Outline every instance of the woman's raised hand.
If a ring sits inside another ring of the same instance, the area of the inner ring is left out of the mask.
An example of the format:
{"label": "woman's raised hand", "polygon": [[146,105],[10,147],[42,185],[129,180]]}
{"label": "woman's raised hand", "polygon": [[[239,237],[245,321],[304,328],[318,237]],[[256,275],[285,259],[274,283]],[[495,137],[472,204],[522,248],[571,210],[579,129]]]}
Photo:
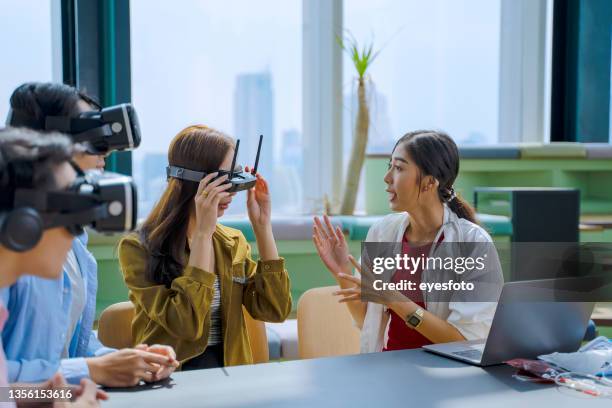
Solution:
{"label": "woman's raised hand", "polygon": [[[353,275],[344,273],[339,273],[338,278],[346,282],[346,287],[332,293],[335,296],[342,296],[339,302],[341,303],[355,301],[362,301],[361,282],[361,278]],[[361,276],[361,266],[353,256],[349,254],[349,260],[351,263],[359,273]]]}
{"label": "woman's raised hand", "polygon": [[[247,191],[247,208],[250,221],[254,228],[264,227],[271,223],[271,199],[267,182],[259,173],[255,174],[257,180],[255,186]],[[252,172],[247,165],[244,170],[247,172]]]}
{"label": "woman's raised hand", "polygon": [[339,227],[334,228],[328,216],[324,215],[322,223],[319,217],[314,217],[313,236],[313,241],[319,256],[330,272],[336,277],[341,273],[350,274],[350,264],[348,246],[341,230]]}
{"label": "woman's raised hand", "polygon": [[224,183],[227,179],[227,174],[213,181],[210,181],[219,174],[215,172],[209,174],[200,181],[195,197],[196,221],[196,234],[201,233],[211,237],[215,230],[218,216],[218,206],[221,199],[230,195],[230,193],[225,191],[231,187],[231,183]]}

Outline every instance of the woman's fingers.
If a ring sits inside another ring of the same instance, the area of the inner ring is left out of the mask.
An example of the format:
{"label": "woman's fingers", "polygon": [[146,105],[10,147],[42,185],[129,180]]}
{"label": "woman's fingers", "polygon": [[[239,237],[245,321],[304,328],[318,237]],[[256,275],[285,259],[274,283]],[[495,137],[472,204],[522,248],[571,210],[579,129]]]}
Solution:
{"label": "woman's fingers", "polygon": [[259,174],[256,175],[257,179],[257,183],[259,183],[261,191],[267,195],[268,193],[269,195],[269,187],[267,181]]}
{"label": "woman's fingers", "polygon": [[154,344],[154,345],[147,347],[147,351],[171,357],[172,359],[176,359],[176,354],[173,348],[170,346],[158,344]]}
{"label": "woman's fingers", "polygon": [[334,227],[333,227],[329,217],[325,214],[324,216],[324,220],[326,229],[326,233],[330,239],[336,240],[337,238],[335,235],[334,231]]}
{"label": "woman's fingers", "polygon": [[[227,181],[229,175],[225,174],[220,177],[214,180],[207,185],[207,191],[210,191],[218,186],[219,186]],[[228,183],[227,185],[232,185]]]}
{"label": "woman's fingers", "polygon": [[207,191],[208,192],[205,203],[206,202],[210,203],[212,204],[216,202],[217,204],[220,197],[220,195],[226,196],[230,194],[224,190],[231,188],[231,184],[227,183],[229,184],[225,184],[218,186],[217,186],[211,190]]}
{"label": "woman's fingers", "polygon": [[349,255],[349,259],[353,266],[361,273],[361,266],[359,262],[351,255]]}
{"label": "woman's fingers", "polygon": [[141,368],[144,372],[153,373],[158,371],[160,367],[164,367],[164,366],[159,364],[146,361],[141,362]]}
{"label": "woman's fingers", "polygon": [[339,299],[339,303],[344,303],[354,301],[361,301],[361,294],[356,294],[358,295],[353,295],[349,296]]}
{"label": "woman's fingers", "polygon": [[103,390],[99,389],[97,389],[96,394],[96,399],[98,400],[107,401],[109,398],[108,394]]}
{"label": "woman's fingers", "polygon": [[313,231],[312,240],[313,238],[313,242],[318,252],[319,251],[320,253],[320,249],[321,245],[317,236]]}
{"label": "woman's fingers", "polygon": [[215,172],[207,175],[200,181],[196,194],[196,197],[200,195],[212,178],[213,179],[218,173],[219,172]]}
{"label": "woman's fingers", "polygon": [[320,217],[314,217],[315,225],[318,229],[321,237],[326,240],[331,240],[331,238],[327,232],[325,227],[319,218]]}
{"label": "woman's fingers", "polygon": [[313,227],[313,231],[314,235],[316,235],[321,245],[323,246],[326,241],[327,243],[327,238],[322,232],[320,228],[315,225]]}
{"label": "woman's fingers", "polygon": [[156,377],[155,372],[156,374],[157,370],[153,372],[145,371],[140,374],[140,376],[144,381],[149,383],[152,382],[156,381]]}
{"label": "woman's fingers", "polygon": [[360,294],[361,290],[357,287],[353,287],[351,288],[347,288],[338,290],[332,293],[335,296],[347,296],[356,294]]}
{"label": "woman's fingers", "polygon": [[219,204],[221,200],[231,195],[230,194],[229,192],[219,192],[217,193],[211,197],[211,201],[210,203],[211,207],[212,207],[216,208]]}
{"label": "woman's fingers", "polygon": [[356,284],[359,285],[361,284],[361,279],[355,276],[349,275],[344,273],[340,273],[339,275],[338,273],[338,277],[346,281],[348,281]]}
{"label": "woman's fingers", "polygon": [[82,379],[80,385],[81,389],[80,396],[80,400],[88,404],[92,404],[98,399],[106,400],[108,398],[105,392],[102,396],[102,398],[98,398],[100,394],[96,384],[91,381],[87,379]]}
{"label": "woman's fingers", "polygon": [[254,188],[252,188],[247,190],[247,204],[249,204],[253,202],[255,198],[254,196],[255,194]]}
{"label": "woman's fingers", "polygon": [[[205,180],[212,174],[218,174],[216,173],[211,173],[204,178],[200,183],[196,197],[203,197],[205,200],[209,198],[211,194],[213,194],[216,188],[221,185],[224,186],[228,186],[227,188],[231,187],[231,183],[224,184],[227,179],[227,175],[224,175],[209,183],[202,186]],[[199,195],[203,193],[203,196]]]}
{"label": "woman's fingers", "polygon": [[336,238],[340,244],[344,245],[345,244],[345,240],[344,235],[340,227],[338,226],[337,225],[334,231],[335,231]]}
{"label": "woman's fingers", "polygon": [[313,227],[313,235],[317,236],[319,242],[322,242],[324,238],[321,233],[320,229],[315,225]]}
{"label": "woman's fingers", "polygon": [[218,193],[226,191],[232,187],[231,183],[227,183],[215,187],[210,191],[213,192]]}

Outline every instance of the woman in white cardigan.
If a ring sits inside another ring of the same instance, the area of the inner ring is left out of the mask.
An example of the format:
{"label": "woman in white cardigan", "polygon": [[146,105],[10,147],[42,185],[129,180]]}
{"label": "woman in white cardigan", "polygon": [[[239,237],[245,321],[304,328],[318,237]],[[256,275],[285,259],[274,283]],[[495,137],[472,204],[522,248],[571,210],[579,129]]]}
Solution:
{"label": "woman in white cardigan", "polygon": [[458,256],[459,245],[439,245],[443,242],[483,243],[472,247],[476,253],[469,254],[474,258],[481,256],[487,260],[485,269],[474,268],[460,274],[455,271],[443,271],[424,268],[412,272],[412,278],[425,283],[446,282],[450,280],[474,284],[474,291],[423,291],[421,300],[405,293],[395,292],[390,296],[367,297],[370,301],[362,301],[362,289],[373,290],[366,283],[362,286],[360,276],[351,275],[351,262],[360,273],[360,266],[350,255],[340,228],[334,229],[326,216],[323,221],[315,217],[313,240],[320,257],[342,288],[334,294],[341,296],[340,302],[345,302],[356,324],[361,330],[361,352],[371,352],[420,347],[426,344],[485,338],[489,331],[503,282],[503,276],[498,257],[489,234],[476,223],[474,210],[454,192],[453,184],[459,172],[459,156],[457,146],[447,134],[434,131],[416,131],[404,135],[396,144],[389,162],[389,168],[384,178],[389,196],[389,206],[394,213],[385,217],[370,228],[365,242],[402,242],[402,252],[412,257],[429,257],[453,255]]}

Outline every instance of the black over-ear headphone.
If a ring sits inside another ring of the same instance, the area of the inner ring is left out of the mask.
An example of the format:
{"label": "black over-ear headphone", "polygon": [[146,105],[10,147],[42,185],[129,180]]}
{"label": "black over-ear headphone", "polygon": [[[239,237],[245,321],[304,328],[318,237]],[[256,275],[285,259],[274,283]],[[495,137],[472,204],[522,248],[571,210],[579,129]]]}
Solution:
{"label": "black over-ear headphone", "polygon": [[[38,243],[42,236],[44,229],[44,222],[39,212],[33,208],[27,207],[11,208],[14,202],[5,202],[2,204],[9,205],[9,209],[0,209],[0,244],[13,251],[22,252],[30,250]],[[13,163],[6,166],[0,166],[0,190],[5,190],[3,193],[5,199],[13,201],[14,194],[7,194],[6,189],[15,184],[15,179],[20,176],[14,167],[18,164]],[[25,174],[31,175],[31,169],[23,169]],[[2,159],[0,156],[0,165],[4,164]],[[27,164],[21,163],[20,167]]]}
{"label": "black over-ear headphone", "polygon": [[38,243],[42,236],[44,229],[43,221],[38,211],[32,208],[26,207],[22,207],[5,211],[0,211],[0,244],[10,250],[18,252],[24,252],[31,249]]}

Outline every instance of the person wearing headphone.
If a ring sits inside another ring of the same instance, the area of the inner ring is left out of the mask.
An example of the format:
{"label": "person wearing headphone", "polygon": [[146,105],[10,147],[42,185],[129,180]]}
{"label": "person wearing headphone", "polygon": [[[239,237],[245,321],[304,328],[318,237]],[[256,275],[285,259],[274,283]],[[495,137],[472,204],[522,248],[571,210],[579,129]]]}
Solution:
{"label": "person wearing headphone", "polygon": [[[416,348],[428,344],[486,338],[490,328],[503,282],[502,271],[497,252],[488,233],[477,224],[474,210],[455,193],[453,185],[459,171],[459,154],[455,142],[443,132],[423,130],[409,133],[400,138],[393,149],[384,181],[387,187],[390,208],[394,213],[386,216],[370,228],[365,243],[395,243],[398,253],[412,259],[461,259],[466,254],[475,259],[482,257],[487,260],[481,271],[477,268],[442,270],[425,262],[415,267],[392,269],[389,282],[396,283],[403,281],[412,282],[417,289],[404,291],[390,290],[376,292],[371,271],[354,277],[351,272],[351,264],[361,273],[361,265],[350,256],[342,231],[333,228],[327,216],[322,221],[316,216],[313,234],[313,241],[320,257],[341,287],[335,294],[346,304],[356,324],[361,330],[361,352],[372,352]],[[448,282],[449,279],[474,285],[473,291],[459,290],[437,290],[429,293],[421,289],[421,283],[432,284]],[[367,250],[362,256],[362,261],[371,266],[372,256]]]}
{"label": "person wearing headphone", "polygon": [[[41,215],[31,208],[17,204],[19,189],[35,189],[41,191],[61,191],[67,189],[74,180],[76,175],[69,162],[75,150],[67,137],[57,134],[42,136],[35,132],[18,129],[0,129],[0,260],[0,287],[8,287],[24,275],[32,275],[44,279],[57,279],[62,270],[62,266],[74,238],[66,228],[59,226],[47,229],[41,221]],[[74,403],[65,405],[78,407],[99,406],[98,400],[107,398],[105,393],[97,389],[96,384],[84,378],[77,392],[83,395]],[[0,342],[0,387],[8,387],[7,366],[4,353]],[[45,383],[39,386],[43,389],[67,389],[62,376],[58,374]],[[0,301],[0,332],[6,324],[8,313],[3,303]],[[2,407],[15,406],[11,403],[0,403]]]}
{"label": "person wearing headphone", "polygon": [[[184,128],[171,142],[168,153],[168,184],[160,199],[137,232],[126,237],[119,244],[119,263],[136,312],[131,326],[135,342],[168,344],[174,347],[182,370],[209,368],[253,363],[253,359],[243,312],[243,306],[254,319],[271,322],[281,322],[287,318],[292,306],[289,277],[283,259],[279,256],[271,227],[271,200],[267,183],[259,174],[247,167],[244,173],[234,167],[238,143],[219,131],[200,125]],[[256,263],[251,257],[251,249],[241,231],[221,225],[218,220],[230,205],[238,187],[234,180],[246,181],[248,215],[256,238],[260,260]],[[238,179],[231,174],[241,174]]]}
{"label": "person wearing headphone", "polygon": [[[122,387],[135,385],[142,380],[153,381],[165,378],[171,374],[176,366],[174,350],[170,346],[140,344],[133,348],[118,350],[105,347],[99,342],[93,331],[96,307],[97,277],[97,262],[87,248],[87,233],[83,232],[73,239],[63,266],[63,271],[58,279],[48,280],[33,276],[23,277],[0,294],[11,313],[2,337],[9,362],[9,377],[12,382],[41,382],[59,370],[70,383],[77,383],[82,378],[90,378],[101,385]],[[78,139],[82,148],[71,156],[71,163],[78,172],[104,169],[104,156],[109,152],[101,148],[113,137],[98,117],[100,106],[85,94],[70,86],[57,83],[26,83],[16,88],[10,99],[10,111],[7,121],[13,127],[29,128],[48,133],[49,128],[61,128],[74,133],[68,134],[73,140]],[[171,362],[163,367],[156,367],[160,355],[170,358]],[[131,126],[123,122],[122,131],[130,130]],[[156,368],[143,372],[143,367]]]}

